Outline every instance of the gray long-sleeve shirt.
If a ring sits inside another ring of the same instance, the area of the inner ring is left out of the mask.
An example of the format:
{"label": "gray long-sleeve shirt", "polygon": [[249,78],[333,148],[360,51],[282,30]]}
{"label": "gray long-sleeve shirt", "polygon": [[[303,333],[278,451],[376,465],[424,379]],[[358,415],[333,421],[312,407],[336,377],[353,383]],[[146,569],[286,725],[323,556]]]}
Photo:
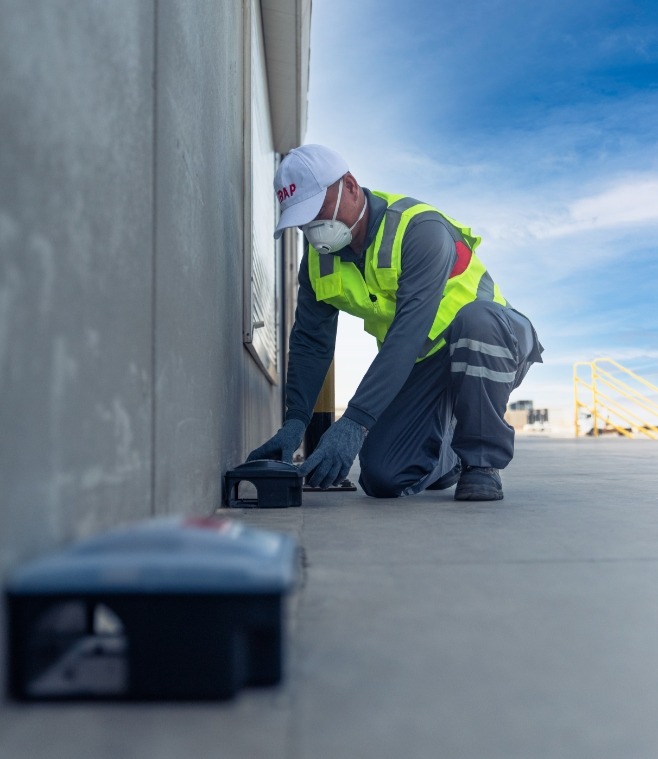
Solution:
{"label": "gray long-sleeve shirt", "polygon": [[[437,311],[449,275],[456,262],[455,239],[461,239],[458,232],[437,213],[423,213],[411,220],[403,238],[401,268],[397,291],[395,316],[380,350],[359,385],[345,412],[346,416],[369,429],[403,386],[421,352]],[[318,395],[334,354],[337,325],[338,310],[330,304],[317,300],[308,275],[308,245],[300,267],[298,300],[295,321],[290,338],[289,365],[286,388],[287,410],[286,419],[299,419],[308,425]],[[386,202],[364,189],[368,199],[369,217],[365,248],[371,246],[386,210]],[[363,273],[364,254],[356,254],[348,247],[336,253],[343,261],[355,263]]]}

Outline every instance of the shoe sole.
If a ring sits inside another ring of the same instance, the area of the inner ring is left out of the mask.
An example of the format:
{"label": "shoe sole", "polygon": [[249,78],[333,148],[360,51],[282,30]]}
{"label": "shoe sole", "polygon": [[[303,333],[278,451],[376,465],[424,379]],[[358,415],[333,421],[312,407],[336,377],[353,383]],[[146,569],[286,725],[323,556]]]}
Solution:
{"label": "shoe sole", "polygon": [[476,488],[469,488],[467,489],[463,489],[455,493],[454,499],[458,501],[494,501],[501,500],[505,497],[502,491],[494,491]]}

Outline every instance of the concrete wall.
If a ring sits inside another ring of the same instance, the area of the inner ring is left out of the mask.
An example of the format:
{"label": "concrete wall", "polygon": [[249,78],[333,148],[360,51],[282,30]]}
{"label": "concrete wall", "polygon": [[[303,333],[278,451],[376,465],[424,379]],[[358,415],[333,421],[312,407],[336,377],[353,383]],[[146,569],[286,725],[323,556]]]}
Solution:
{"label": "concrete wall", "polygon": [[268,382],[242,344],[243,157],[242,148],[242,4],[200,0],[30,0],[0,0],[0,415],[0,580],[18,562],[125,520],[172,512],[210,513],[220,502],[220,476],[277,427],[281,418],[281,388]]}

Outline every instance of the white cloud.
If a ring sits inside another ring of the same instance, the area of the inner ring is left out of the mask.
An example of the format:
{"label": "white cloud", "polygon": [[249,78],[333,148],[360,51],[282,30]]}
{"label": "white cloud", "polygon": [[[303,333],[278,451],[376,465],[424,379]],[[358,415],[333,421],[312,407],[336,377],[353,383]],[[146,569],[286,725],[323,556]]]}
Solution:
{"label": "white cloud", "polygon": [[556,223],[530,226],[537,239],[559,237],[578,234],[595,230],[622,227],[633,224],[652,225],[658,224],[658,176],[649,176],[622,180],[604,192],[576,199],[569,203],[566,219],[555,220]]}

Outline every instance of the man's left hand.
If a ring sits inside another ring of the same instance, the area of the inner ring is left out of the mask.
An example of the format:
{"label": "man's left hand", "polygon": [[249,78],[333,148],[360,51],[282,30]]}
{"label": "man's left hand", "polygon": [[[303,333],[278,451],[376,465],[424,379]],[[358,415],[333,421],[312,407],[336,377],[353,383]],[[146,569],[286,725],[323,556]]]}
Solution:
{"label": "man's left hand", "polygon": [[299,468],[299,472],[303,475],[307,475],[306,481],[311,487],[326,488],[339,485],[347,476],[357,454],[362,446],[368,431],[365,427],[346,417],[343,417],[329,427],[321,437],[317,447],[309,457]]}

